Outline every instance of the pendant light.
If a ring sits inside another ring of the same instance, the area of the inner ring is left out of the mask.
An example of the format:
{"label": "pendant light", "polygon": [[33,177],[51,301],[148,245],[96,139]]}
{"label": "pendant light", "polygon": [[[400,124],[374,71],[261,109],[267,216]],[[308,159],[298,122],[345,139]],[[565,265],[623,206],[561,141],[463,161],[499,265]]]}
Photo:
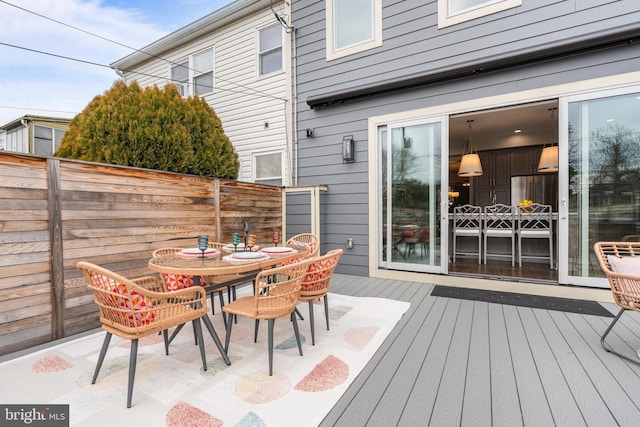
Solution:
{"label": "pendant light", "polygon": [[[466,177],[481,176],[483,172],[479,156],[477,152],[473,153],[472,141],[471,137],[472,131],[472,125],[473,120],[468,120],[469,128],[469,134],[465,146],[457,176]],[[469,151],[467,154],[467,148]]]}
{"label": "pendant light", "polygon": [[551,114],[551,146],[544,146],[541,154],[538,167],[538,171],[545,173],[558,172],[559,165],[558,164],[558,145],[554,145],[554,141],[556,137],[557,132],[555,130],[556,121],[555,118],[555,112],[556,108],[550,108]]}

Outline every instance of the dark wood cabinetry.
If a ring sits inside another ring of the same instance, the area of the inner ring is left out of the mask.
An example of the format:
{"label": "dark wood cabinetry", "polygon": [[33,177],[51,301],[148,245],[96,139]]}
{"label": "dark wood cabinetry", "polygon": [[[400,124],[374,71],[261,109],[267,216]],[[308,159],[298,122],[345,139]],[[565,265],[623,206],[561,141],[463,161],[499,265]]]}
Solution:
{"label": "dark wood cabinetry", "polygon": [[479,152],[484,175],[472,179],[471,203],[480,206],[485,206],[499,203],[511,205],[511,177],[537,174],[537,167],[543,146],[537,146]]}
{"label": "dark wood cabinetry", "polygon": [[527,147],[516,149],[511,151],[511,176],[517,176],[537,174],[538,173],[537,169],[540,157],[542,151],[542,147]]}
{"label": "dark wood cabinetry", "polygon": [[484,206],[497,203],[510,204],[510,189],[511,161],[510,152],[507,150],[498,150],[479,153],[483,170],[483,175],[475,178],[474,185],[474,198],[473,203],[477,205]]}

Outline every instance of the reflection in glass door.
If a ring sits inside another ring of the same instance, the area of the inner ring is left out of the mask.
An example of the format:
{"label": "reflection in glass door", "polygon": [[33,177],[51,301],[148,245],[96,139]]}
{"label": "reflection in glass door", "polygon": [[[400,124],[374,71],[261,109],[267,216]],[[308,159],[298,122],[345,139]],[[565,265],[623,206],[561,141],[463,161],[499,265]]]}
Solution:
{"label": "reflection in glass door", "polygon": [[569,283],[608,286],[600,279],[588,279],[603,276],[593,252],[594,242],[640,239],[640,133],[640,93],[628,93],[618,95],[587,99],[567,100],[568,129],[566,158],[568,166],[561,197],[561,219],[566,226],[565,231],[568,235],[566,251],[568,255],[565,277]]}
{"label": "reflection in glass door", "polygon": [[379,131],[378,194],[378,265],[383,268],[401,269],[410,271],[441,272],[442,256],[441,252],[440,225],[442,125],[440,121],[437,122],[390,126]]}

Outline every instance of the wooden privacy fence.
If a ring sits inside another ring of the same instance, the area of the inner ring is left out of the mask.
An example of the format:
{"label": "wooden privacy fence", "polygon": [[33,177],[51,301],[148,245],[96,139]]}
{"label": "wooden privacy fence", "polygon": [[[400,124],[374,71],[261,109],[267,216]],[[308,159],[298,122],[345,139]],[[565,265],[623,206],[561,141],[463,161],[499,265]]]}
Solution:
{"label": "wooden privacy fence", "polygon": [[196,235],[208,234],[211,241],[229,241],[231,231],[241,231],[245,220],[259,242],[270,241],[273,230],[282,230],[283,208],[282,188],[277,187],[53,158],[44,158],[0,152],[0,355],[27,348],[98,327],[98,313],[92,297],[75,265],[80,260],[96,263],[130,278],[150,274],[147,263],[153,250],[161,247],[176,246],[181,247],[196,246]]}

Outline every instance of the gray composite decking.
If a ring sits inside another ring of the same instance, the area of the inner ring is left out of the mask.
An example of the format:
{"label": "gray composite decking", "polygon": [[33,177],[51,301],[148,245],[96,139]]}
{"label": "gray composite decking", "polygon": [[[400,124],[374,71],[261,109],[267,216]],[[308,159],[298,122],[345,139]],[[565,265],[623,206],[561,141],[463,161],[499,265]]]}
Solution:
{"label": "gray composite decking", "polygon": [[[323,421],[320,426],[518,426],[640,426],[640,367],[605,351],[600,345],[600,337],[612,319],[598,316],[431,296],[433,285],[420,283],[335,274],[331,284],[331,292],[355,296],[380,297],[410,302],[411,306],[377,352]],[[626,312],[607,339],[611,344],[632,356],[640,345],[640,315]],[[613,314],[619,310],[614,304],[602,303]]]}

